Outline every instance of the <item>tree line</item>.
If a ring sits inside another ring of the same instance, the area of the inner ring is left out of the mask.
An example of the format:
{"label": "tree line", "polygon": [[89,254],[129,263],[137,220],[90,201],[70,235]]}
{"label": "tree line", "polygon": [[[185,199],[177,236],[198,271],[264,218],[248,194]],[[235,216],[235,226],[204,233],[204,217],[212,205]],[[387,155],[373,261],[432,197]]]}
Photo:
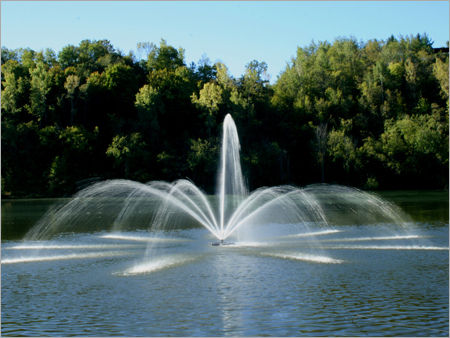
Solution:
{"label": "tree line", "polygon": [[159,44],[139,43],[138,50],[142,58],[120,52],[106,40],[83,40],[78,46],[68,45],[57,53],[49,49],[37,52],[30,49],[2,49],[1,60],[1,143],[1,187],[3,197],[48,196],[66,196],[96,180],[123,178],[142,181],[188,178],[208,192],[214,192],[223,117],[229,112],[236,122],[241,142],[243,170],[251,190],[260,186],[284,184],[304,185],[319,182],[347,184],[367,189],[448,188],[448,125],[449,79],[448,48],[435,49],[426,34],[361,42],[348,38],[337,39],[332,43],[324,41],[299,48],[273,85],[268,82],[267,63],[255,60],[248,63],[244,74],[238,78],[231,77],[225,64],[218,62],[213,64],[205,57],[196,63],[186,64],[183,49],[170,46],[163,39]]}

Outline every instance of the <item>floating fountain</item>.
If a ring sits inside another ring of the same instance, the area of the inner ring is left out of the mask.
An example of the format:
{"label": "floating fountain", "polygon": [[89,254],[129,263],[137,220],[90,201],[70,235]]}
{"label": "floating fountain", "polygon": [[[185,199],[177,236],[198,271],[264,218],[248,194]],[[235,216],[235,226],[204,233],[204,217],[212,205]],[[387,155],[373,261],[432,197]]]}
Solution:
{"label": "floating fountain", "polygon": [[[271,225],[277,228],[276,236],[292,236],[299,232],[299,225],[313,233],[316,228],[330,227],[340,222],[345,224],[346,220],[339,220],[344,216],[351,219],[351,224],[381,222],[402,226],[406,224],[407,218],[396,206],[376,196],[357,189],[342,186],[321,184],[301,188],[290,186],[262,187],[249,194],[245,185],[240,162],[240,145],[236,126],[231,115],[227,114],[223,123],[223,134],[217,183],[217,192],[215,196],[208,196],[189,180],[181,179],[171,183],[160,181],[152,181],[145,184],[127,180],[110,180],[95,184],[79,192],[64,205],[49,211],[26,235],[25,240],[47,239],[57,234],[68,232],[91,232],[101,230],[121,231],[138,225],[151,231],[168,230],[191,223],[200,224],[215,238],[214,246],[229,244],[229,238],[236,240],[240,231],[258,238],[274,235],[265,225]],[[152,213],[147,210],[157,210]]]}

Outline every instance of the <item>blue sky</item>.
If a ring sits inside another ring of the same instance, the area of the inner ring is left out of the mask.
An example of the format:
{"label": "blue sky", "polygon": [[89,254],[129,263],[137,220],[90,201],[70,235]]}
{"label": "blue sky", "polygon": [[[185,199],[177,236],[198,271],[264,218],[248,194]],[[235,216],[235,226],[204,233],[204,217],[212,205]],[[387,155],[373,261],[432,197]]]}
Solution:
{"label": "blue sky", "polygon": [[78,45],[82,39],[108,39],[114,47],[124,52],[135,51],[138,42],[158,42],[163,38],[172,46],[185,48],[186,62],[198,62],[204,54],[213,62],[220,61],[225,63],[233,76],[238,77],[244,72],[245,65],[252,60],[266,61],[273,82],[295,54],[297,46],[304,47],[315,41],[332,41],[340,37],[352,37],[364,42],[370,39],[386,40],[392,33],[396,37],[426,32],[434,42],[434,47],[445,46],[449,38],[449,1],[329,1],[289,1],[285,2],[257,1],[244,2],[240,1],[167,1],[163,2],[151,1],[71,1],[33,1],[27,2],[1,1],[1,45],[11,49],[28,47],[37,50],[50,48],[58,52],[67,44]]}

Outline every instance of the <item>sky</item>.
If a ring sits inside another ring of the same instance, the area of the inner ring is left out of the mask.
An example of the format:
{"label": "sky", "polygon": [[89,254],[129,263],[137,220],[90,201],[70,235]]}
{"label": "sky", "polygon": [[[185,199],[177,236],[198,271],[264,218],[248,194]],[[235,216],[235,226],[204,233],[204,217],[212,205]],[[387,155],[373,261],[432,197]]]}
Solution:
{"label": "sky", "polygon": [[20,48],[30,48],[37,51],[49,48],[58,53],[66,45],[77,45],[84,39],[97,40],[108,39],[115,48],[127,54],[131,51],[136,52],[138,42],[152,42],[157,44],[164,38],[170,46],[184,49],[186,63],[197,62],[205,56],[213,63],[219,61],[224,63],[232,76],[238,77],[245,72],[245,67],[252,59],[268,63],[268,71],[272,84],[296,54],[297,47],[306,47],[312,42],[327,41],[332,42],[337,38],[354,38],[364,43],[371,39],[385,40],[392,35],[399,37],[426,33],[434,43],[432,47],[444,47],[449,39],[449,1],[249,1],[1,1],[1,46],[11,49]]}

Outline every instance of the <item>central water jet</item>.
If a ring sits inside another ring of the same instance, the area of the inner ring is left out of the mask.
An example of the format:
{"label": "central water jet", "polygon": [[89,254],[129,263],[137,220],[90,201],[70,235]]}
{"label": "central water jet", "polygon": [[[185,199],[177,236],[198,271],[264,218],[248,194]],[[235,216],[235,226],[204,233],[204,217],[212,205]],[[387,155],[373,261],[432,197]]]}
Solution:
{"label": "central water jet", "polygon": [[[218,187],[217,191],[219,198],[220,228],[219,240],[223,240],[227,237],[226,232],[230,214],[241,202],[243,198],[247,195],[247,190],[245,186],[241,168],[240,157],[240,144],[236,126],[230,114],[226,114],[223,124],[223,128],[220,168],[218,180]],[[227,196],[231,197],[231,200],[227,200]]]}

